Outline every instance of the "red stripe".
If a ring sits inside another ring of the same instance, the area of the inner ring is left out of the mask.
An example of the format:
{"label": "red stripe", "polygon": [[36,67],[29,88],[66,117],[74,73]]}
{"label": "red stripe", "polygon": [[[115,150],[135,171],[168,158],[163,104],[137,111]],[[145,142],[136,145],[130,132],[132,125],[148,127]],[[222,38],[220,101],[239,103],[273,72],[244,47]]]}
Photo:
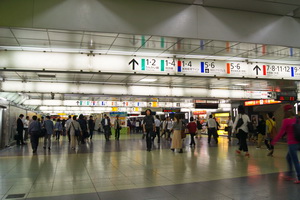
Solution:
{"label": "red stripe", "polygon": [[266,65],[263,65],[263,75],[267,75],[267,69]]}
{"label": "red stripe", "polygon": [[178,67],[181,67],[182,65],[181,61],[178,61]]}

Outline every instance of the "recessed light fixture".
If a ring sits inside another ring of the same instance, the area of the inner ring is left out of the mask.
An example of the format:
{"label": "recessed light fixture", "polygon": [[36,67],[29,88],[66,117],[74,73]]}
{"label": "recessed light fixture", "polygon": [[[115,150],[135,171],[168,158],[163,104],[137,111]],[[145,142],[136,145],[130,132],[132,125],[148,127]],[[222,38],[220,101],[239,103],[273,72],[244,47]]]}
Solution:
{"label": "recessed light fixture", "polygon": [[157,81],[157,79],[141,79],[140,82],[153,82]]}

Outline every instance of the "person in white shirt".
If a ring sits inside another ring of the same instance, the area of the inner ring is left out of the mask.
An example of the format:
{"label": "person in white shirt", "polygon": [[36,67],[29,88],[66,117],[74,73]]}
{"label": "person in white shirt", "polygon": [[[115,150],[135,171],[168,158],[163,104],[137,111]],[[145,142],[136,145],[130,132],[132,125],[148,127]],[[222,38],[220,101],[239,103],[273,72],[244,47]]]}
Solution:
{"label": "person in white shirt", "polygon": [[27,141],[28,137],[28,133],[29,121],[29,116],[26,116],[25,120],[23,121],[24,125],[24,141]]}
{"label": "person in white shirt", "polygon": [[231,117],[230,115],[227,122],[228,128],[228,140],[231,141],[232,133],[233,122],[231,118]]}
{"label": "person in white shirt", "polygon": [[237,136],[239,140],[239,150],[235,150],[237,154],[241,154],[241,151],[244,151],[246,157],[250,157],[250,155],[248,152],[247,140],[248,132],[248,128],[247,126],[250,121],[249,117],[245,113],[244,106],[240,105],[238,108],[238,115],[235,119],[235,121],[233,125],[233,133],[237,133]]}
{"label": "person in white shirt", "polygon": [[158,143],[160,143],[160,130],[161,122],[158,115],[156,115],[156,117],[154,121],[155,123],[156,130],[155,134],[153,138],[153,142],[154,140],[157,135],[158,139]]}
{"label": "person in white shirt", "polygon": [[208,130],[208,141],[209,145],[211,141],[211,137],[212,135],[215,141],[217,145],[218,144],[217,129],[217,124],[215,120],[212,115],[210,115],[208,121],[207,120]]}
{"label": "person in white shirt", "polygon": [[[69,126],[72,121],[72,117],[73,116],[69,115],[68,119],[65,124],[65,126],[66,130],[67,130]],[[68,133],[67,134],[69,143],[71,142],[70,130],[66,132]]]}
{"label": "person in white shirt", "polygon": [[164,128],[165,133],[166,131],[167,137],[166,135],[168,141],[169,140],[170,140],[171,135],[171,131],[173,127],[173,123],[170,118],[171,117],[167,117],[166,121],[165,121],[163,126]]}

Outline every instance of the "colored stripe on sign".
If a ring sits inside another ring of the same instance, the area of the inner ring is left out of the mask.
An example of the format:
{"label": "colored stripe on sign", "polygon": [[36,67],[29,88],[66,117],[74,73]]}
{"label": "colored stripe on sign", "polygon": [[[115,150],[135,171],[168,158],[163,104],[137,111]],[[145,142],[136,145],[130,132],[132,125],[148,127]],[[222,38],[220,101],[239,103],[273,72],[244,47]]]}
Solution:
{"label": "colored stripe on sign", "polygon": [[227,68],[227,74],[230,74],[231,73],[230,69],[231,69],[230,63],[228,63],[226,64]]}
{"label": "colored stripe on sign", "polygon": [[203,73],[205,73],[205,66],[204,62],[199,63],[201,64],[200,68],[200,72]]}
{"label": "colored stripe on sign", "polygon": [[295,71],[294,67],[291,67],[291,77],[294,77],[295,75]]}
{"label": "colored stripe on sign", "polygon": [[263,65],[263,75],[267,75],[267,66],[265,65]]}
{"label": "colored stripe on sign", "polygon": [[180,61],[178,61],[178,72],[181,72],[182,70],[182,62]]}
{"label": "colored stripe on sign", "polygon": [[143,70],[143,72],[146,68],[145,59],[141,59],[141,70]]}
{"label": "colored stripe on sign", "polygon": [[293,56],[294,55],[293,48],[290,48],[290,56]]}
{"label": "colored stripe on sign", "polygon": [[165,69],[165,61],[163,60],[161,60],[161,71],[164,71]]}

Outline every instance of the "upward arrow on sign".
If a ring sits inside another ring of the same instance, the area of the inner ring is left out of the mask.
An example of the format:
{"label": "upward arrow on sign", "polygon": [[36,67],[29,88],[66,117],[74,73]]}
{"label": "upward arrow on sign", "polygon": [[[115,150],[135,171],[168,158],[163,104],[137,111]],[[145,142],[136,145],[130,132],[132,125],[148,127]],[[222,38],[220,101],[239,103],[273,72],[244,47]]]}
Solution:
{"label": "upward arrow on sign", "polygon": [[258,71],[261,71],[261,69],[257,64],[253,69],[254,72],[256,69],[256,75],[258,75]]}
{"label": "upward arrow on sign", "polygon": [[137,61],[133,58],[129,63],[130,66],[132,63],[132,69],[135,70],[135,65],[139,65]]}

